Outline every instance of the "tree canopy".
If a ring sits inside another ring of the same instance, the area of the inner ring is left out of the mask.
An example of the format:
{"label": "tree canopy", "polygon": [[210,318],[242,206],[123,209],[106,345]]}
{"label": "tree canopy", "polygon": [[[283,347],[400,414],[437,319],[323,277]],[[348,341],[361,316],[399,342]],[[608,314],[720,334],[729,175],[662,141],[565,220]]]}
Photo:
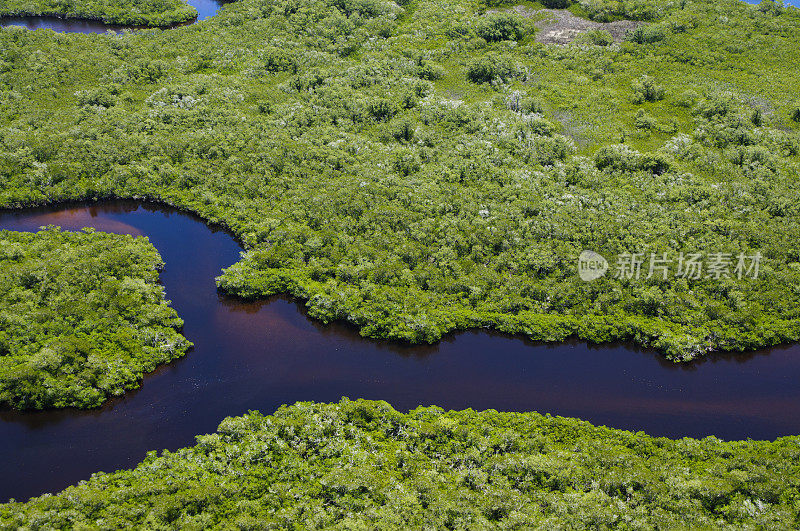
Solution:
{"label": "tree canopy", "polygon": [[577,420],[530,413],[448,412],[434,406],[400,414],[385,402],[343,400],[337,404],[298,403],[267,417],[257,412],[224,420],[215,434],[198,436],[196,446],[158,455],[153,451],[135,469],[97,475],[56,495],[46,495],[24,503],[0,504],[0,527],[12,529],[79,528],[104,529],[136,528],[159,529],[506,529],[557,528],[693,529],[792,528],[800,516],[800,438],[790,437],[771,442],[723,442],[715,438],[671,440],[591,425]]}
{"label": "tree canopy", "polygon": [[[168,30],[93,36],[4,28],[0,36],[0,205],[17,207],[73,199],[144,197],[180,206],[229,227],[245,242],[247,253],[218,280],[224,290],[250,298],[285,292],[306,300],[311,316],[324,321],[347,320],[368,336],[431,343],[455,328],[488,327],[553,342],[574,335],[596,342],[629,339],[660,349],[678,361],[713,351],[751,349],[800,339],[800,227],[798,109],[800,17],[796,8],[762,9],[738,1],[582,0],[569,9],[598,20],[628,17],[645,22],[621,43],[610,44],[606,34],[591,34],[567,46],[541,45],[535,36],[548,17],[535,7],[485,15],[486,5],[468,0],[393,2],[382,0],[240,0],[201,24]],[[577,276],[577,258],[584,249],[598,252],[612,263],[622,254],[672,257],[670,278],[607,276],[587,284]],[[705,258],[762,255],[758,279],[677,277],[678,257],[700,253]]]}
{"label": "tree canopy", "polygon": [[0,0],[0,17],[29,16],[52,16],[103,21],[104,23],[131,26],[169,26],[194,20],[197,16],[197,10],[182,0],[17,0]]}
{"label": "tree canopy", "polygon": [[100,233],[87,228],[82,232],[62,232],[55,226],[36,233],[0,231],[0,406],[37,409],[56,407],[96,407],[108,398],[139,387],[143,374],[154,370],[156,366],[182,356],[192,344],[177,332],[183,323],[165,299],[163,287],[158,283],[158,270],[163,264],[158,253],[146,238]]}

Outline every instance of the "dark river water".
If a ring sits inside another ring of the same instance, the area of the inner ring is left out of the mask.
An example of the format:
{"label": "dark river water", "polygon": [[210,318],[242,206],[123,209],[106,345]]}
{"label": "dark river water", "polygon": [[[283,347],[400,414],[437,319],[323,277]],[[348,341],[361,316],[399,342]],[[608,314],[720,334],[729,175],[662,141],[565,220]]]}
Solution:
{"label": "dark river water", "polygon": [[[108,31],[118,32],[124,30],[125,26],[105,24],[103,22],[77,19],[67,19],[49,16],[30,16],[28,17],[8,17],[0,18],[0,27],[14,25],[24,27],[31,30],[40,29],[49,29],[59,32],[94,33],[104,33]],[[188,4],[196,8],[198,15],[197,20],[203,20],[212,16],[223,6],[224,0],[188,0]],[[130,27],[130,29],[140,29],[142,28]]]}
{"label": "dark river water", "polygon": [[[118,32],[124,30],[125,26],[110,25],[97,21],[93,21],[70,19],[64,19],[56,17],[47,17],[35,16],[33,17],[10,17],[0,18],[0,27],[12,25],[22,26],[32,30],[37,29],[51,29],[58,32],[97,33],[104,33],[108,31]],[[195,7],[198,12],[198,20],[203,20],[214,15],[224,3],[222,0],[188,0],[189,4]],[[800,0],[787,0],[784,4],[800,7]],[[761,0],[743,0],[748,3],[758,4]],[[141,29],[143,28],[129,27],[129,29]]]}
{"label": "dark river water", "polygon": [[449,409],[535,411],[585,419],[593,423],[671,437],[715,435],[724,439],[768,439],[800,432],[800,346],[733,356],[713,356],[696,363],[676,365],[653,353],[625,345],[590,346],[582,342],[542,345],[520,338],[480,331],[457,333],[432,346],[410,346],[364,339],[345,325],[324,326],[307,318],[302,306],[283,298],[251,303],[219,295],[213,278],[238,259],[241,248],[227,232],[211,228],[195,217],[158,206],[120,201],[92,206],[75,206],[0,213],[0,228],[34,232],[41,225],[56,224],[70,230],[91,226],[103,231],[148,236],[167,264],[161,276],[168,297],[185,322],[184,333],[196,346],[187,356],[145,377],[143,386],[95,411],[0,412],[0,501],[57,491],[96,472],[132,467],[150,450],[193,445],[195,435],[214,431],[223,417],[257,410],[270,414],[280,405],[303,400],[338,401],[342,396],[386,400],[399,410],[434,404]]}

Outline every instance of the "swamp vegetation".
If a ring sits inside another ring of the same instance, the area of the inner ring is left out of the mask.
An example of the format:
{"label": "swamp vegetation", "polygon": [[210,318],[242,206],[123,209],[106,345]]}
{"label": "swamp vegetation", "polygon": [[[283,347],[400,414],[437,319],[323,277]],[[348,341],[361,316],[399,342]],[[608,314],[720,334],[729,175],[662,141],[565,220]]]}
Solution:
{"label": "swamp vegetation", "polygon": [[182,0],[31,0],[0,0],[0,17],[51,16],[101,21],[108,24],[135,26],[171,26],[193,20],[197,17],[197,10]]}
{"label": "swamp vegetation", "polygon": [[[220,288],[248,298],[286,292],[305,300],[313,317],[324,321],[347,320],[368,336],[430,343],[452,330],[483,326],[551,342],[574,336],[597,342],[630,339],[659,349],[675,360],[690,359],[711,350],[752,349],[800,339],[800,252],[798,248],[798,40],[800,20],[797,9],[762,9],[735,1],[581,2],[573,6],[596,18],[634,17],[648,22],[622,43],[609,45],[601,34],[566,46],[541,45],[534,36],[545,15],[484,14],[485,5],[464,0],[418,1],[402,5],[380,0],[241,0],[201,24],[169,30],[92,36],[4,28],[0,37],[0,205],[18,207],[71,199],[142,197],[171,203],[230,227],[248,246],[243,258],[219,278]],[[612,259],[621,253],[763,254],[759,279],[613,278],[584,283],[576,275],[576,257],[586,248]],[[625,6],[605,16],[598,6]]]}
{"label": "swamp vegetation", "polygon": [[157,251],[146,239],[96,232],[90,229],[80,232],[62,232],[55,226],[36,233],[0,232],[0,406],[33,409],[60,407],[96,407],[108,398],[138,387],[144,374],[184,354],[191,344],[178,333],[182,321],[164,298],[163,288],[158,282],[158,269],[163,265]]}
{"label": "swamp vegetation", "polygon": [[[433,343],[450,331],[480,326],[551,342],[575,336],[594,342],[634,340],[681,362],[715,350],[746,350],[800,340],[800,96],[800,12],[775,1],[752,6],[733,0],[546,1],[546,5],[602,23],[628,19],[642,22],[619,43],[604,29],[583,33],[565,46],[537,43],[537,33],[550,22],[543,5],[461,0],[239,0],[200,25],[95,36],[6,28],[0,29],[0,206],[16,208],[68,200],[144,198],[174,205],[231,228],[247,249],[217,280],[221,290],[250,299],[285,292],[305,301],[313,319],[352,323],[364,336]],[[323,527],[518,528],[541,527],[790,527],[799,525],[798,441],[794,436],[771,442],[660,439],[532,413],[448,412],[426,407],[402,415],[384,403],[343,401],[338,404],[299,403],[266,417],[256,412],[223,421],[217,433],[198,437],[198,446],[148,457],[137,469],[96,476],[55,496],[0,506],[0,527],[192,528]],[[91,406],[136,384],[141,373],[182,353],[187,344],[175,330],[181,324],[156,284],[157,254],[144,240],[50,229],[33,236],[2,232],[5,284],[0,308],[3,400],[22,407]],[[758,278],[609,275],[588,283],[578,277],[575,262],[585,248],[611,258],[623,254],[762,255]],[[77,314],[64,302],[72,290],[93,294]],[[170,338],[171,350],[152,340],[155,329]],[[51,263],[55,247],[71,257]]]}
{"label": "swamp vegetation", "polygon": [[399,414],[385,402],[343,400],[337,404],[298,403],[267,417],[256,412],[223,420],[216,433],[198,437],[196,446],[172,452],[151,453],[136,469],[102,474],[56,495],[0,506],[0,528],[183,529],[610,529],[730,529],[789,528],[797,525],[800,512],[800,442],[795,436],[771,442],[723,442],[715,438],[671,440],[595,426],[576,420],[530,413],[446,412],[433,406]]}

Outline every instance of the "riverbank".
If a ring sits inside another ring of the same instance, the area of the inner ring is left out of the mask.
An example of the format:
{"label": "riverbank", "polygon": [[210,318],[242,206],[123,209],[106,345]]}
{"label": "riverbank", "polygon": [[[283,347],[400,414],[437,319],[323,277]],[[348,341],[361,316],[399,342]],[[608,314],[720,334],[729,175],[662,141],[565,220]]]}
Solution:
{"label": "riverbank", "polygon": [[100,22],[107,25],[141,27],[169,27],[185,23],[196,19],[199,13],[196,9],[182,0],[135,1],[131,0],[94,0],[86,2],[77,2],[73,0],[62,2],[51,0],[5,0],[0,7],[0,18],[28,19],[32,17],[45,17],[88,22]]}
{"label": "riverbank", "polygon": [[343,400],[335,404],[298,403],[266,417],[257,412],[224,420],[215,434],[199,436],[195,446],[161,454],[152,451],[136,469],[98,475],[55,496],[40,497],[29,502],[0,505],[0,527],[201,528],[322,528],[368,529],[556,528],[581,524],[588,527],[646,529],[703,528],[725,529],[794,527],[800,514],[796,499],[800,478],[800,437],[787,437],[774,442],[722,442],[715,438],[671,440],[595,426],[580,421],[531,413],[457,412],[431,407],[400,414],[385,402]]}
{"label": "riverbank", "polygon": [[0,411],[0,501],[12,497],[20,500],[65,488],[98,472],[134,467],[150,449],[179,449],[192,444],[197,434],[213,432],[221,419],[255,409],[269,414],[284,404],[305,400],[336,403],[342,396],[386,400],[402,412],[430,404],[456,410],[534,411],[582,419],[600,425],[679,439],[686,436],[770,440],[800,432],[800,349],[797,345],[734,355],[712,355],[691,363],[674,364],[655,351],[643,351],[630,344],[592,345],[572,340],[556,344],[543,344],[485,330],[472,330],[449,335],[435,345],[414,345],[363,338],[346,322],[323,325],[310,316],[303,304],[282,297],[250,302],[218,293],[213,278],[238,259],[241,248],[228,232],[193,215],[151,203],[116,201],[0,212],[0,228],[33,232],[43,225],[56,224],[73,231],[90,225],[100,231],[147,236],[167,264],[159,277],[168,298],[184,323],[182,334],[196,345],[187,355],[146,375],[141,387],[92,410]]}
{"label": "riverbank", "polygon": [[35,16],[17,15],[13,16],[9,15],[0,16],[0,27],[11,26],[20,26],[30,30],[47,29],[62,33],[89,33],[100,34],[110,31],[119,33],[125,30],[140,30],[153,29],[157,26],[161,29],[172,28],[183,26],[207,19],[215,15],[225,2],[221,0],[189,0],[188,5],[196,13],[182,22],[169,23],[165,26],[141,25],[131,25],[115,23],[108,23],[100,17],[91,17],[68,18],[59,13],[49,16],[39,15]]}
{"label": "riverbank", "polygon": [[35,233],[0,231],[0,407],[8,406],[21,410],[77,407],[88,408],[100,406],[108,398],[139,387],[143,375],[185,354],[191,344],[178,332],[183,323],[164,298],[163,288],[158,282],[158,270],[164,265],[157,251],[145,239],[86,230],[72,233],[49,227]]}

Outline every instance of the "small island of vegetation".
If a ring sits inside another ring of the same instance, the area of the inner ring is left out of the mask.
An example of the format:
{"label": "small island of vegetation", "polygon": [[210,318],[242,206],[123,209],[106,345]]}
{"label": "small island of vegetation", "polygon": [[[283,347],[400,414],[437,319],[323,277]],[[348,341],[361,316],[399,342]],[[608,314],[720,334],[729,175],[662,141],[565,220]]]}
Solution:
{"label": "small island of vegetation", "polygon": [[108,398],[139,387],[143,374],[184,354],[191,345],[178,331],[183,323],[164,297],[163,287],[158,283],[158,271],[162,264],[160,256],[146,238],[107,234],[87,229],[82,232],[62,232],[55,226],[36,233],[0,231],[0,407],[31,409],[98,406]]}
{"label": "small island of vegetation", "polygon": [[55,17],[102,21],[107,24],[134,26],[168,27],[194,20],[197,16],[197,10],[182,0],[0,0],[0,17],[54,16]]}
{"label": "small island of vegetation", "polygon": [[[217,280],[220,290],[248,299],[288,293],[306,303],[311,318],[350,323],[368,337],[433,343],[450,331],[483,327],[551,342],[577,337],[598,343],[625,339],[658,349],[675,361],[688,361],[715,350],[738,351],[800,341],[800,11],[773,0],[754,6],[734,0],[545,0],[541,3],[493,0],[239,0],[203,25],[92,36],[0,28],[0,207],[21,208],[70,200],[144,199],[173,205],[231,229],[246,250]],[[217,433],[198,437],[196,447],[150,455],[135,469],[99,474],[56,495],[0,505],[0,528],[198,529],[315,528],[511,529],[544,528],[792,528],[800,525],[800,441],[796,436],[761,442],[656,438],[533,413],[445,412],[435,406],[400,414],[385,403],[344,400],[338,404],[299,403],[268,416],[255,412],[223,421]],[[184,353],[190,344],[178,333],[181,322],[157,283],[158,253],[143,239],[51,228],[36,234],[0,232],[0,403],[18,408],[91,407],[138,385],[143,373]],[[192,10],[177,0],[79,5],[38,0],[0,0],[0,13],[95,17],[115,23],[165,25],[189,19]],[[608,258],[615,271],[587,282],[577,274],[578,257],[590,251]],[[700,257],[717,268],[686,275],[686,257]],[[736,275],[736,257],[751,257],[749,275]]]}
{"label": "small island of vegetation", "polygon": [[[768,2],[758,7],[733,0],[568,1],[571,11],[601,22],[625,18],[640,21],[621,43],[603,28],[582,33],[562,46],[536,41],[554,19],[538,4],[514,11],[515,2],[489,5],[468,0],[419,0],[403,5],[383,0],[240,0],[204,23],[169,30],[94,37],[6,28],[0,38],[0,206],[21,207],[64,200],[137,197],[166,202],[228,226],[246,245],[245,256],[218,279],[221,289],[247,298],[286,292],[306,301],[314,319],[348,321],[369,337],[433,343],[449,331],[485,327],[551,342],[575,336],[595,342],[630,340],[659,349],[673,360],[689,360],[715,350],[740,351],[800,340],[800,199],[799,83],[800,10]],[[586,248],[606,256],[615,270],[618,256],[669,257],[670,275],[648,274],[646,261],[637,276],[613,274],[587,284],[576,275],[577,258]],[[761,255],[758,278],[735,278],[733,262],[721,277],[677,275],[680,256],[735,257]]]}

